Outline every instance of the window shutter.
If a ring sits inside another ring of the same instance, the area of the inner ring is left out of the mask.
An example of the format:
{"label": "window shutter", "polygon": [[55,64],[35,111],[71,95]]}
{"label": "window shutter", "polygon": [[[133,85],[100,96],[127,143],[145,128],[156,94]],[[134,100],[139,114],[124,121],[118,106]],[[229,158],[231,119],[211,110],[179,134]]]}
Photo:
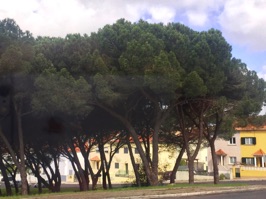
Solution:
{"label": "window shutter", "polygon": [[242,158],[242,163],[245,164],[246,164],[246,158]]}
{"label": "window shutter", "polygon": [[244,145],[245,143],[245,138],[241,138],[241,145]]}
{"label": "window shutter", "polygon": [[256,136],[255,138],[254,136],[252,141],[255,146],[256,144]]}

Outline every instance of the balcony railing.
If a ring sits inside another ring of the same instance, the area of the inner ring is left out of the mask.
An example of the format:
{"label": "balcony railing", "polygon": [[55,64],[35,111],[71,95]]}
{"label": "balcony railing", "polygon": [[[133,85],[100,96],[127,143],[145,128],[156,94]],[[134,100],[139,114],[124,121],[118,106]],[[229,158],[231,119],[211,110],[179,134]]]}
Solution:
{"label": "balcony railing", "polygon": [[129,173],[125,170],[118,170],[115,174],[116,177],[129,177]]}
{"label": "balcony railing", "polygon": [[241,170],[247,170],[260,171],[266,171],[266,167],[262,167],[248,166],[241,166]]}

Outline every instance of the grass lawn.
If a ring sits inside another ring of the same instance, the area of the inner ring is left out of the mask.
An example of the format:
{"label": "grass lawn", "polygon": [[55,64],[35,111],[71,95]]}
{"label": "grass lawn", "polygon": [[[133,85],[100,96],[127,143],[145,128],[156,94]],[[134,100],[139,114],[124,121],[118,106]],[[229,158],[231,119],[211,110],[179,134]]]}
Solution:
{"label": "grass lawn", "polygon": [[170,185],[168,184],[159,186],[149,187],[135,187],[115,188],[108,190],[104,190],[100,188],[94,191],[83,192],[79,192],[78,188],[61,188],[61,193],[52,193],[46,188],[43,189],[43,194],[38,194],[38,188],[31,188],[30,195],[26,196],[16,195],[9,197],[5,196],[5,189],[1,190],[3,195],[0,197],[5,199],[35,198],[61,198],[68,199],[67,195],[71,195],[71,198],[87,198],[89,195],[89,198],[94,198],[113,197],[133,195],[151,195],[156,194],[175,193],[188,192],[204,190],[224,189],[235,188],[242,186],[246,186],[246,183],[221,183],[216,185],[209,183],[196,183],[194,184],[180,183]]}

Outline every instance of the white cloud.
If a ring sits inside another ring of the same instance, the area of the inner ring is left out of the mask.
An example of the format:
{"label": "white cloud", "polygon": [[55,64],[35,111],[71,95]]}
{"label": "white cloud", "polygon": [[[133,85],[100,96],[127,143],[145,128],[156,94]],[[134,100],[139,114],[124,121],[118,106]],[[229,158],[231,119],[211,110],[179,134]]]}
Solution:
{"label": "white cloud", "polygon": [[107,24],[111,24],[122,17],[133,22],[137,21],[141,18],[144,18],[151,22],[162,22],[164,23],[173,22],[176,17],[180,16],[188,21],[188,25],[203,26],[211,21],[212,12],[217,12],[221,6],[222,0],[202,0],[200,3],[195,0],[166,0],[162,1],[158,0],[136,0],[132,1],[118,0],[104,0],[100,1],[96,0],[27,0],[27,3],[20,0],[1,0],[0,19],[7,18],[13,18],[23,30],[28,30],[34,34],[34,36],[40,35],[59,36],[64,36],[68,33],[89,33],[97,30]]}
{"label": "white cloud", "polygon": [[[257,54],[249,50],[257,50],[266,51],[266,0],[164,0],[135,0],[133,1],[119,0],[27,0],[27,2],[20,0],[1,0],[0,15],[0,20],[7,18],[11,18],[15,20],[22,30],[29,30],[35,37],[39,35],[44,36],[58,36],[63,37],[69,33],[89,34],[96,31],[105,25],[115,23],[116,20],[123,18],[132,22],[136,22],[140,19],[144,19],[152,23],[156,23],[161,22],[165,23],[172,22],[182,22],[194,29],[201,30],[205,30],[212,27],[221,29],[227,41],[234,46],[237,46],[237,51],[244,49],[245,52],[240,59],[244,59],[248,57],[247,61],[258,71],[258,75],[266,80],[266,69],[262,70],[260,66],[265,65],[265,58],[260,55],[255,58],[251,57]],[[259,60],[252,61],[257,58]]]}
{"label": "white cloud", "polygon": [[206,13],[202,12],[198,12],[188,11],[186,14],[188,18],[188,20],[191,25],[198,26],[204,26],[206,23],[208,19],[208,17]]}
{"label": "white cloud", "polygon": [[152,7],[148,9],[148,13],[150,14],[151,18],[148,18],[147,21],[152,22],[159,23],[161,22],[167,24],[165,23],[172,22],[174,20],[175,14],[175,10],[173,8],[167,7],[161,7],[155,6],[157,7]]}
{"label": "white cloud", "polygon": [[232,42],[243,45],[247,46],[250,50],[266,50],[266,11],[265,13],[266,7],[266,1],[262,0],[227,0],[224,6],[224,9],[219,18],[219,21],[223,31],[227,38],[229,38]]}
{"label": "white cloud", "polygon": [[258,77],[263,78],[266,82],[266,65],[265,65],[261,68],[260,72],[257,73]]}

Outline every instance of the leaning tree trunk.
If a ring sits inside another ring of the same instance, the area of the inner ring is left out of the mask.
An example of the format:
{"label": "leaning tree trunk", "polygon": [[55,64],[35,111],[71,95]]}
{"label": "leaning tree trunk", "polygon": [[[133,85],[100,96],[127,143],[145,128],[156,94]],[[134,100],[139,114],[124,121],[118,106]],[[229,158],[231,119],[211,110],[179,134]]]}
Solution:
{"label": "leaning tree trunk", "polygon": [[55,192],[60,192],[61,186],[61,175],[59,169],[59,164],[58,159],[55,155],[54,157],[54,163],[55,167],[54,182],[55,182],[54,189]]}
{"label": "leaning tree trunk", "polygon": [[79,175],[79,181],[80,191],[87,191],[89,190],[86,178],[84,174],[84,170],[82,168],[78,158],[75,152],[73,153],[74,155],[74,159],[77,166],[77,168]]}
{"label": "leaning tree trunk", "polygon": [[185,151],[185,144],[183,144],[183,145],[176,160],[174,167],[170,175],[170,184],[175,183],[176,173],[180,164],[181,161],[184,153]]}
{"label": "leaning tree trunk", "polygon": [[112,185],[111,179],[109,171],[109,169],[107,169],[106,174],[108,184],[108,188],[111,189],[113,188]]}
{"label": "leaning tree trunk", "polygon": [[219,171],[217,161],[217,156],[215,152],[215,147],[214,140],[211,139],[209,142],[211,150],[212,159],[213,169],[213,176],[214,184],[218,184],[219,182]]}
{"label": "leaning tree trunk", "polygon": [[10,184],[8,180],[8,175],[6,171],[6,169],[2,160],[2,155],[0,158],[0,167],[2,174],[3,178],[7,180],[4,180],[5,185],[6,189],[6,194],[7,196],[11,196],[12,194],[12,189]]}
{"label": "leaning tree trunk", "polygon": [[132,149],[129,139],[129,136],[127,136],[126,140],[129,151],[129,153],[130,157],[134,172],[135,176],[136,184],[139,188],[141,186],[141,182],[138,169],[137,170],[137,166],[136,164],[134,155]]}
{"label": "leaning tree trunk", "polygon": [[106,176],[107,178],[106,169],[107,165],[105,164],[107,164],[105,156],[104,147],[104,145],[102,144],[98,144],[99,151],[100,153],[101,161],[102,177],[102,183],[103,189],[107,189],[107,185]]}

